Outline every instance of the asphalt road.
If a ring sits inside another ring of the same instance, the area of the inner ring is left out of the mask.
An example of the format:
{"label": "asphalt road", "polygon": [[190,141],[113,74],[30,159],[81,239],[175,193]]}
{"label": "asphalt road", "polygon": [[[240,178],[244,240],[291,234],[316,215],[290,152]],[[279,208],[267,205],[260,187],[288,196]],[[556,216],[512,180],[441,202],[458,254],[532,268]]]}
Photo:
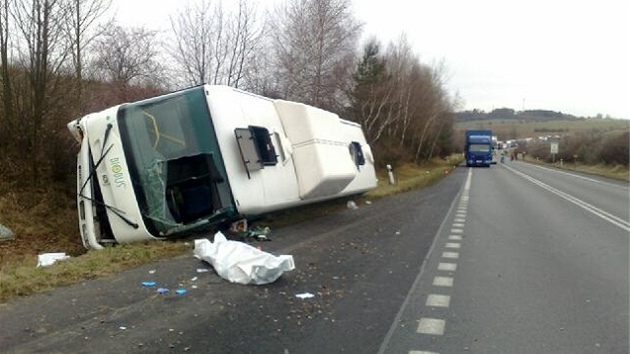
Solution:
{"label": "asphalt road", "polygon": [[457,208],[447,216],[448,224],[438,235],[429,262],[417,279],[389,334],[379,353],[628,353],[629,309],[629,199],[628,184],[562,172],[517,162],[496,165],[489,169],[470,169],[470,185],[460,194]]}
{"label": "asphalt road", "polygon": [[[487,168],[458,168],[440,183],[428,188],[385,199],[289,227],[273,231],[273,241],[259,244],[269,253],[293,255],[297,267],[272,284],[263,286],[234,285],[218,277],[208,265],[189,255],[138,268],[113,277],[91,281],[0,305],[0,353],[363,353],[628,353],[629,274],[628,185],[589,177],[575,177],[514,161]],[[153,281],[172,290],[166,295],[157,294],[154,288],[141,287],[142,281]],[[188,293],[176,296],[172,289],[183,287]],[[295,296],[306,292],[316,295],[307,300]]]}

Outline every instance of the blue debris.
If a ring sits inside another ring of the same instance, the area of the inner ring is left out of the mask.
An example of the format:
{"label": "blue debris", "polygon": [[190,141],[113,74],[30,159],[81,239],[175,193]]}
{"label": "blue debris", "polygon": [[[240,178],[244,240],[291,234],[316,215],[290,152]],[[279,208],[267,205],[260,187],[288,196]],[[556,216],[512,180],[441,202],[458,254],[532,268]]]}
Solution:
{"label": "blue debris", "polygon": [[169,289],[165,288],[158,288],[157,291],[159,294],[167,294],[169,291]]}
{"label": "blue debris", "polygon": [[187,293],[187,290],[182,288],[180,288],[175,291],[177,295],[183,295]]}
{"label": "blue debris", "polygon": [[152,281],[144,281],[143,283],[142,281],[142,286],[147,287],[152,287],[156,285],[156,282]]}

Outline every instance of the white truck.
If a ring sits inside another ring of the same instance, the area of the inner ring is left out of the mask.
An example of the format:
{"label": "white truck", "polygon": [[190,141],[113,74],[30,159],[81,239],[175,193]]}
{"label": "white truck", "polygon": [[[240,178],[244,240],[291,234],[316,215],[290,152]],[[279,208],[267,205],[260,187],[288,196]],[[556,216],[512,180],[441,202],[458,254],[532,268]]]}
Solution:
{"label": "white truck", "polygon": [[203,85],[136,102],[119,105],[69,122],[67,127],[80,144],[77,160],[77,197],[80,233],[85,248],[99,249],[108,244],[177,237],[192,231],[273,211],[364,192],[376,187],[377,182],[372,152],[359,124],[342,119],[336,114],[300,103],[266,98],[226,86]]}

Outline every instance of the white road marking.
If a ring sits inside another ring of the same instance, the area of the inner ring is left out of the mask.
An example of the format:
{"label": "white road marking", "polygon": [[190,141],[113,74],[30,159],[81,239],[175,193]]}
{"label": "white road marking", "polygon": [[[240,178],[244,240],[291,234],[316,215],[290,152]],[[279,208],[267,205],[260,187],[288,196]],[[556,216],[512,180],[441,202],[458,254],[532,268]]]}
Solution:
{"label": "white road marking", "polygon": [[459,243],[449,242],[445,244],[445,247],[448,248],[458,249],[461,248],[461,244]]}
{"label": "white road marking", "polygon": [[429,294],[426,301],[426,306],[435,307],[439,307],[448,308],[450,304],[450,297],[449,295]]}
{"label": "white road marking", "polygon": [[463,229],[454,229],[456,228],[452,229],[449,231],[453,234],[461,234],[463,233]]}
{"label": "white road marking", "polygon": [[439,354],[439,353],[427,351],[425,351],[412,350],[407,353],[409,354]]}
{"label": "white road marking", "polygon": [[463,223],[453,223],[452,226],[455,227],[463,228],[466,225]]}
{"label": "white road marking", "polygon": [[436,319],[430,318],[421,318],[417,329],[417,333],[435,335],[443,335],[445,326],[445,320]]}
{"label": "white road marking", "polygon": [[462,236],[458,235],[451,235],[447,238],[450,240],[455,241],[460,241],[464,238]]}
{"label": "white road marking", "polygon": [[519,175],[537,185],[553,193],[574,204],[611,223],[629,232],[630,232],[630,222],[622,219],[596,207],[579,199],[559,190],[552,187],[526,174],[509,167],[505,166],[514,173]]}
{"label": "white road marking", "polygon": [[457,265],[456,263],[439,263],[438,266],[438,270],[445,271],[456,271]]}
{"label": "white road marking", "polygon": [[442,255],[443,259],[444,258],[458,259],[459,257],[459,253],[455,252],[443,252]]}
{"label": "white road marking", "polygon": [[531,166],[542,169],[548,170],[548,171],[567,175],[575,178],[579,178],[585,180],[598,184],[606,185],[607,186],[624,190],[628,190],[628,187],[621,186],[616,184],[609,183],[602,181],[597,180],[579,175],[574,174],[545,167],[530,164]]}
{"label": "white road marking", "polygon": [[453,286],[454,280],[452,277],[448,277],[436,276],[435,278],[434,276],[433,284],[434,286],[451,287]]}
{"label": "white road marking", "polygon": [[466,222],[465,221],[465,218],[457,218],[457,216],[454,220],[454,222],[459,223],[457,222],[462,223]]}

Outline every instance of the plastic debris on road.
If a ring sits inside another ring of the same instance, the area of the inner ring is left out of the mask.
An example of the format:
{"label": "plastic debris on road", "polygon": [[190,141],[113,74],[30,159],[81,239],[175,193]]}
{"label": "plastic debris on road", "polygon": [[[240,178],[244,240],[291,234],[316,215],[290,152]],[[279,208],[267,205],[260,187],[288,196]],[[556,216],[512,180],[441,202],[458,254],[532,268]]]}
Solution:
{"label": "plastic debris on road", "polygon": [[182,288],[177,288],[179,289],[176,289],[175,293],[178,295],[183,295],[187,293],[187,290]]}
{"label": "plastic debris on road", "polygon": [[143,285],[141,286],[148,287],[152,287],[156,285],[156,282],[152,281],[145,281],[141,283]]}
{"label": "plastic debris on road", "polygon": [[8,228],[5,226],[1,224],[0,225],[0,241],[5,240],[11,240],[15,238],[15,236],[13,232]]}
{"label": "plastic debris on road", "polygon": [[239,241],[227,240],[221,232],[217,232],[214,236],[214,243],[207,239],[201,239],[195,240],[194,256],[199,259],[207,262],[211,264],[219,276],[231,282],[243,284],[254,284],[258,285],[271,283],[277,280],[284,272],[292,270],[295,268],[293,257],[289,255],[276,256],[260,250],[250,245]]}
{"label": "plastic debris on road", "polygon": [[301,299],[313,298],[316,295],[307,292],[306,293],[296,294],[296,298],[297,297]]}
{"label": "plastic debris on road", "polygon": [[42,267],[49,266],[60,260],[64,260],[69,258],[71,257],[65,254],[67,253],[46,253],[38,255],[38,262],[37,267]]}
{"label": "plastic debris on road", "polygon": [[160,287],[160,288],[157,289],[157,292],[160,294],[167,294],[169,291],[169,289]]}
{"label": "plastic debris on road", "polygon": [[354,201],[348,201],[347,204],[347,208],[353,210],[359,209],[358,208],[358,207]]}
{"label": "plastic debris on road", "polygon": [[230,228],[227,230],[229,234],[233,235],[237,235],[246,238],[253,238],[259,241],[271,241],[269,237],[271,233],[271,229],[268,227],[261,227],[257,226],[253,227],[250,227],[246,219],[242,219],[232,223]]}

